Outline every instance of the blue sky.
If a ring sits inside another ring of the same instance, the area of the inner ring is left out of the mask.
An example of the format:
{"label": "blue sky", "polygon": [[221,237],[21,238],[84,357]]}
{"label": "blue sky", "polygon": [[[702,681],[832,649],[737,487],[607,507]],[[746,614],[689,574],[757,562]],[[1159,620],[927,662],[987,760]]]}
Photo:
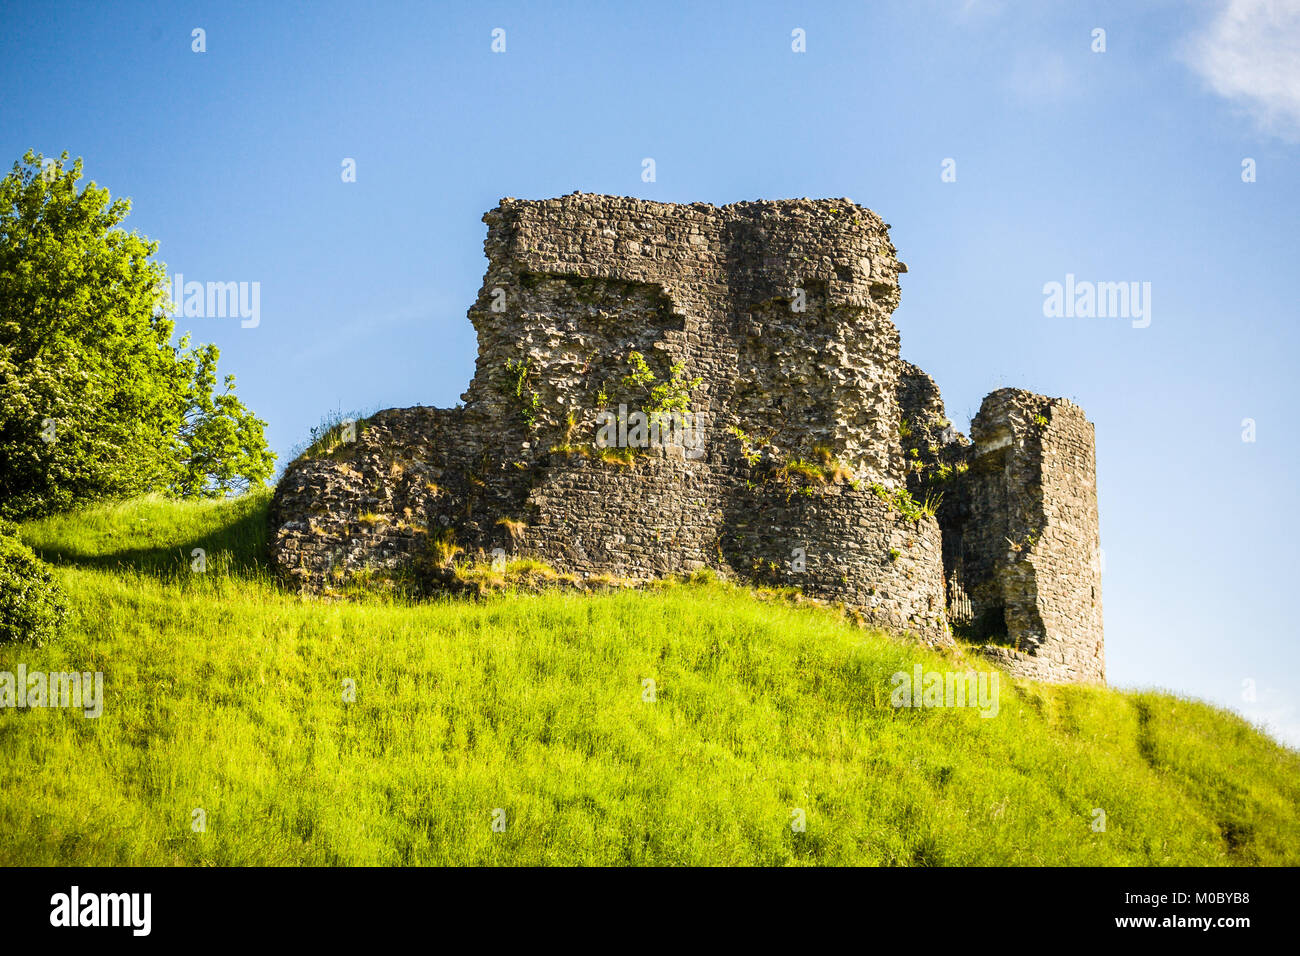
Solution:
{"label": "blue sky", "polygon": [[[0,154],[10,163],[28,149],[85,157],[87,177],[134,201],[129,225],[161,243],[160,259],[192,279],[261,282],[261,325],[242,329],[237,318],[181,321],[201,341],[214,341],[282,457],[329,411],[456,403],[474,371],[475,338],[466,316],[484,271],[482,214],[505,196],[540,199],[579,190],[681,202],[846,196],[881,213],[909,270],[896,316],[906,356],[937,378],[954,421],[964,430],[986,392],[1006,384],[1076,400],[1097,426],[1108,670],[1112,684],[1165,687],[1230,706],[1300,745],[1300,649],[1289,602],[1295,586],[1297,451],[1290,429],[1296,403],[1300,97],[1300,5],[1294,0],[1062,4],[937,1],[801,4],[84,3],[7,4],[0,14]],[[1045,318],[1042,286],[1070,274],[1086,280],[1151,282],[1151,325],[1138,329],[1122,318]],[[657,182],[641,181],[642,158],[656,159]],[[506,30],[506,52],[491,52],[493,28]],[[343,159],[356,160],[357,182],[342,182]],[[957,181],[940,181],[944,159],[956,160]],[[1242,159],[1255,159],[1256,182],[1242,182]],[[791,51],[793,29],[806,31],[806,53]],[[206,31],[206,53],[192,52],[194,28]],[[1106,30],[1106,52],[1092,52],[1094,28]],[[1242,419],[1255,419],[1256,441],[1242,441]]]}

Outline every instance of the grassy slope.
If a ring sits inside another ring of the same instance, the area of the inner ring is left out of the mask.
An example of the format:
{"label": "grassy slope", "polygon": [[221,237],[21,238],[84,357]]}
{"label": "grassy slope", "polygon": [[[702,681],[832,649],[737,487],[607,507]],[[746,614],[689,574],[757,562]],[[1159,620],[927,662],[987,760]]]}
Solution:
{"label": "grassy slope", "polygon": [[[57,566],[75,609],[68,636],[50,647],[0,647],[0,670],[104,670],[107,702],[99,720],[53,709],[0,712],[0,864],[472,863],[1245,864],[1300,863],[1300,757],[1223,711],[1163,694],[1001,683],[1001,714],[986,720],[974,710],[895,710],[889,706],[890,674],[921,662],[930,670],[983,665],[927,652],[848,624],[832,611],[765,601],[726,585],[681,585],[641,593],[517,595],[477,604],[317,603],[282,594],[268,578],[262,553],[265,499],[189,506],[148,499],[27,525],[23,536]],[[190,573],[188,552],[199,545],[210,553],[207,574]],[[792,832],[791,809],[806,811],[807,832]],[[1092,832],[1093,807],[1106,811],[1106,832]],[[506,832],[491,830],[493,808],[506,810]],[[642,679],[657,683],[657,701],[642,702]],[[193,809],[206,811],[206,833],[191,830]],[[356,702],[342,702],[344,679],[356,681]]]}

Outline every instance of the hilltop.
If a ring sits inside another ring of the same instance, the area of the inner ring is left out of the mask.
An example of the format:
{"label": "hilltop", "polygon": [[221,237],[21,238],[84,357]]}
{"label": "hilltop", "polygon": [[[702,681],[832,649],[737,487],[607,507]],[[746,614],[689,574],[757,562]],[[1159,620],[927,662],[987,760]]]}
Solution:
{"label": "hilltop", "polygon": [[[962,646],[936,650],[855,625],[840,611],[708,579],[592,593],[511,591],[476,601],[446,598],[419,604],[391,594],[330,601],[287,593],[268,568],[265,495],[222,502],[191,504],[146,498],[25,524],[21,534],[55,569],[73,608],[67,635],[46,647],[0,647],[0,670],[103,670],[105,709],[98,720],[56,709],[0,712],[0,864],[861,864],[1294,865],[1300,861],[1300,758],[1233,714],[1171,694],[1031,683],[1002,674],[997,717],[972,709],[891,708],[891,675],[901,671],[991,670],[992,663]],[[195,547],[205,550],[205,571],[190,570]]]}
{"label": "hilltop", "polygon": [[1002,387],[985,397],[966,437],[952,424],[936,381],[902,356],[900,332],[892,320],[905,267],[880,216],[847,200],[765,200],[718,207],[576,193],[553,200],[505,200],[485,214],[487,267],[478,297],[466,312],[479,341],[474,374],[455,408],[393,408],[343,422],[285,468],[270,509],[271,561],[281,579],[306,592],[324,593],[358,578],[415,578],[436,589],[448,550],[531,559],[569,576],[643,579],[707,570],[759,587],[789,587],[849,607],[879,627],[908,632],[937,647],[953,646],[955,631],[1016,675],[1058,682],[1105,683],[1105,664],[1094,426],[1073,401]]}

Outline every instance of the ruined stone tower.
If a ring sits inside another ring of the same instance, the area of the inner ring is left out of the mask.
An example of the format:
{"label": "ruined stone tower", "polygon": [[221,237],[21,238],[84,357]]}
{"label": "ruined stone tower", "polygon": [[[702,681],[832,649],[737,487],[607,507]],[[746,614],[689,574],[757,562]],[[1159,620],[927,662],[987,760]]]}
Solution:
{"label": "ruined stone tower", "polygon": [[470,315],[480,342],[475,374],[457,409],[410,408],[379,412],[329,448],[317,449],[290,465],[277,488],[272,514],[272,556],[282,575],[313,591],[363,574],[408,575],[436,587],[454,553],[483,560],[494,552],[536,558],[579,580],[608,575],[640,579],[709,567],[748,581],[798,586],[807,594],[843,602],[877,623],[939,645],[970,636],[1019,674],[1055,680],[1104,680],[1092,429],[1071,403],[1006,389],[987,397],[967,440],[951,427],[932,379],[899,358],[899,335],[891,320],[904,267],[877,215],[846,200],[746,202],[720,207],[577,194],[544,202],[507,199],[486,215],[488,271]]}

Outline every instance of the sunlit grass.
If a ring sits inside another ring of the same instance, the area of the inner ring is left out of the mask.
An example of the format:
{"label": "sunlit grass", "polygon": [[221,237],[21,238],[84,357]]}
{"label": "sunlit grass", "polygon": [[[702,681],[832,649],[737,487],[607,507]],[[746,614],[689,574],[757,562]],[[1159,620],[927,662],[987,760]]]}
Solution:
{"label": "sunlit grass", "polygon": [[[67,636],[45,648],[0,648],[0,670],[103,670],[106,702],[100,719],[54,709],[0,711],[0,863],[7,864],[1275,864],[1300,862],[1300,759],[1231,714],[1170,695],[1002,682],[998,717],[983,719],[975,709],[898,710],[890,706],[890,676],[897,671],[988,668],[971,659],[940,655],[852,625],[833,611],[768,600],[708,579],[643,592],[507,594],[481,602],[309,601],[282,592],[265,571],[265,497],[224,504],[182,505],[151,498],[24,526],[24,538],[55,564],[74,611]],[[194,542],[206,542],[207,572],[191,571]],[[206,831],[192,829],[197,808],[206,815]],[[795,810],[806,816],[806,831],[792,830]],[[504,811],[505,832],[492,829],[496,810]],[[1105,832],[1094,832],[1097,808],[1105,812]]]}

